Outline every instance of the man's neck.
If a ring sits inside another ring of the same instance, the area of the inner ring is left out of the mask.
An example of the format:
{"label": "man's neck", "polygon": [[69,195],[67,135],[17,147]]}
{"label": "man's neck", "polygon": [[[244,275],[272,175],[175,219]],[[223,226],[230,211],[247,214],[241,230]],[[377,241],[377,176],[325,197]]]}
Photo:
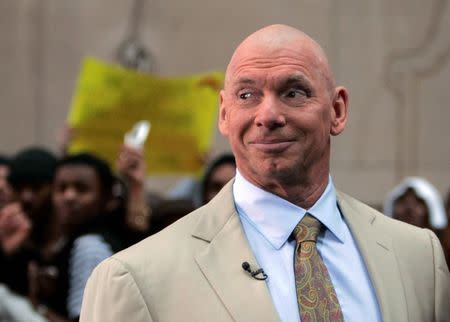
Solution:
{"label": "man's neck", "polygon": [[[312,183],[308,185],[299,185],[291,186],[283,185],[273,186],[274,189],[270,189],[269,191],[294,204],[304,209],[308,209],[312,207],[320,197],[323,193],[327,186],[328,177],[326,181],[316,182]],[[263,189],[268,190],[267,187]]]}
{"label": "man's neck", "polygon": [[264,181],[259,182],[243,175],[246,180],[264,190],[274,194],[304,209],[308,209],[312,207],[321,196],[325,190],[327,186],[329,178],[329,172],[327,171],[315,175],[313,180],[308,180],[304,178],[297,180],[282,180],[275,178],[268,178]]}

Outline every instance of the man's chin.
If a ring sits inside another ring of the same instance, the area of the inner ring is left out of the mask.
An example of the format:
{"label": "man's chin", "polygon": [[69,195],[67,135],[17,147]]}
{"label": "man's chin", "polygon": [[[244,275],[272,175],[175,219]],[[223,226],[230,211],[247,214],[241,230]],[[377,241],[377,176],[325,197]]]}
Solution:
{"label": "man's chin", "polygon": [[262,168],[261,175],[269,180],[273,180],[281,182],[287,182],[294,181],[296,176],[296,172],[294,171],[292,166],[286,166],[279,165],[275,166],[270,166],[263,169]]}

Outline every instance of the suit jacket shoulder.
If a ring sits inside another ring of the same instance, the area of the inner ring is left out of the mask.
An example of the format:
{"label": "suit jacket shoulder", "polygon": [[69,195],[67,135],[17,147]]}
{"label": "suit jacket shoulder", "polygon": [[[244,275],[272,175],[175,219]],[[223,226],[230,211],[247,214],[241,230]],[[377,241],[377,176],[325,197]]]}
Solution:
{"label": "suit jacket shoulder", "polygon": [[410,320],[417,321],[446,321],[450,319],[450,277],[441,246],[435,234],[427,229],[422,229],[390,218],[342,192],[338,192],[338,203],[344,218],[347,222],[356,240],[364,259],[376,291],[383,316],[383,320],[402,321]]}
{"label": "suit jacket shoulder", "polygon": [[235,210],[230,183],[216,198],[207,205],[195,211],[158,233],[125,250],[114,255],[96,268],[88,283],[83,301],[81,321],[122,321],[130,318],[120,312],[131,312],[135,309],[139,313],[138,317],[133,316],[132,321],[263,321],[271,322],[279,320],[265,283],[254,280],[245,273],[241,266],[243,261],[256,262],[243,232],[238,215]]}

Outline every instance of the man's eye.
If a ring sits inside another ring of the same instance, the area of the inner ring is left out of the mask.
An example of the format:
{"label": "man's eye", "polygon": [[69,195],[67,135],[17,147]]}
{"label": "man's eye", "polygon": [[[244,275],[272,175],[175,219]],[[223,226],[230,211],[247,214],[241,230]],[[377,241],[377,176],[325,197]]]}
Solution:
{"label": "man's eye", "polygon": [[302,90],[297,89],[295,90],[290,90],[285,93],[285,97],[292,98],[303,97],[307,96],[307,94],[306,92]]}
{"label": "man's eye", "polygon": [[246,100],[246,99],[250,98],[252,94],[248,92],[244,93],[242,93],[239,95],[240,99]]}

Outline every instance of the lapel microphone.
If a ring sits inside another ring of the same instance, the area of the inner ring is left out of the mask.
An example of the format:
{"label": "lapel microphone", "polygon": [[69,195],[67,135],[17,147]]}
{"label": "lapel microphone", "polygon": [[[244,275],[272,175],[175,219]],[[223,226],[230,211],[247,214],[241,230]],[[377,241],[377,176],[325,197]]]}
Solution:
{"label": "lapel microphone", "polygon": [[242,263],[242,268],[251,275],[254,279],[259,280],[265,280],[269,277],[268,276],[264,271],[262,268],[260,268],[255,271],[252,270],[249,263],[245,261],[245,262]]}

